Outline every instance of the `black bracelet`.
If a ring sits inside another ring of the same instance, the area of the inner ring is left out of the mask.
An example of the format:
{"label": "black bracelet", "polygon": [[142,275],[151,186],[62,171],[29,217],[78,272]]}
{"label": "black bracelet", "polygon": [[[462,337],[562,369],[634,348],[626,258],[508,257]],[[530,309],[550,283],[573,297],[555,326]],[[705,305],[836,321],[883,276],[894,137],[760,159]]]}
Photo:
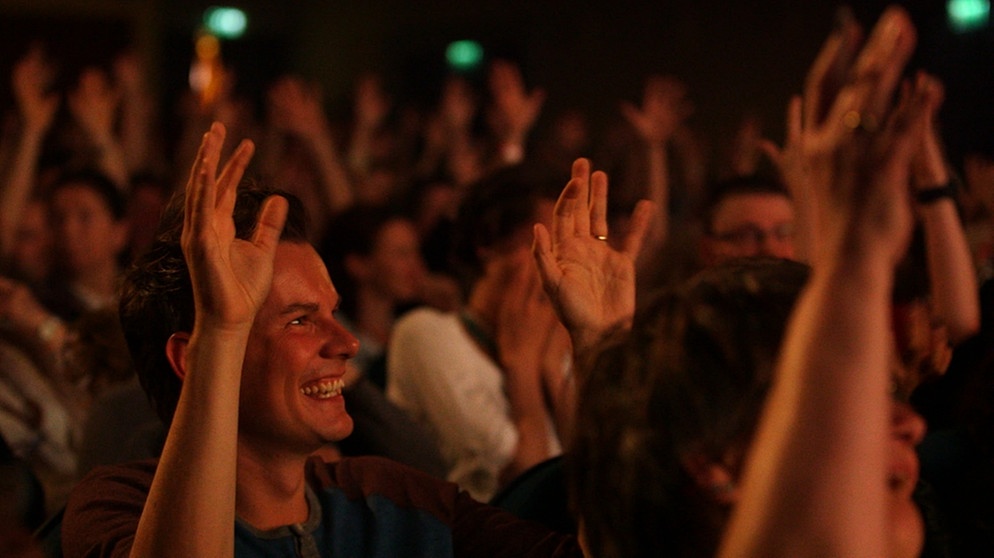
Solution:
{"label": "black bracelet", "polygon": [[934,203],[943,199],[948,199],[955,200],[956,189],[952,181],[944,185],[916,191],[915,198],[918,204],[927,205]]}

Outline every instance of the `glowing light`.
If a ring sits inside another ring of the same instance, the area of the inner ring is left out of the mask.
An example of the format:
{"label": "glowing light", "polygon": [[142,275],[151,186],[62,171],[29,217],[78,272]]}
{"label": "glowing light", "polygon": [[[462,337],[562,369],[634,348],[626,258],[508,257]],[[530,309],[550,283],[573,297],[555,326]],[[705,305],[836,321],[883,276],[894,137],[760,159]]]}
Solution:
{"label": "glowing light", "polygon": [[947,17],[949,25],[955,32],[963,33],[982,28],[988,25],[990,14],[990,4],[989,0],[947,0]]}
{"label": "glowing light", "polygon": [[478,42],[470,40],[461,40],[450,43],[446,50],[446,58],[449,65],[453,69],[465,71],[474,69],[482,63],[483,55],[483,48]]}
{"label": "glowing light", "polygon": [[215,6],[207,9],[204,14],[204,24],[211,33],[219,37],[227,39],[235,39],[243,35],[247,26],[247,16],[242,10],[232,7],[221,7]]}

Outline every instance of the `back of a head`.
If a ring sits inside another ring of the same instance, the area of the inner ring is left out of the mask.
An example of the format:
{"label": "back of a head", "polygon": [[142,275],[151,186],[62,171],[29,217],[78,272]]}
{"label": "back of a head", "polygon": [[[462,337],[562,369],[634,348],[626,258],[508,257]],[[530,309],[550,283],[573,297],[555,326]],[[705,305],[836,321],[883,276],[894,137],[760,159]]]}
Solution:
{"label": "back of a head", "polygon": [[767,392],[788,316],[809,272],[805,265],[784,260],[750,259],[731,262],[704,271],[679,288],[662,293],[638,311],[631,332],[620,333],[607,341],[600,353],[585,365],[571,461],[571,490],[574,503],[583,519],[589,547],[597,558],[648,556],[712,556],[728,511],[695,483],[684,467],[689,455],[723,464],[732,456],[739,460],[749,443]]}
{"label": "back of a head", "polygon": [[[146,253],[129,268],[122,285],[119,309],[122,328],[140,381],[159,417],[168,427],[178,400],[181,384],[165,356],[165,343],[174,332],[192,332],[195,313],[191,280],[180,242],[183,226],[185,196],[176,194],[165,210],[155,240]],[[249,239],[254,231],[258,214],[265,200],[272,195],[284,196],[290,204],[280,241],[307,242],[306,214],[299,199],[283,191],[248,183],[239,187],[233,216],[237,238]]]}
{"label": "back of a head", "polygon": [[536,222],[538,206],[541,199],[554,202],[563,184],[550,181],[547,175],[538,169],[519,165],[498,170],[473,184],[460,205],[454,227],[450,260],[465,287],[476,281],[483,272],[483,263],[479,254],[484,250],[501,250],[522,227],[529,227]]}

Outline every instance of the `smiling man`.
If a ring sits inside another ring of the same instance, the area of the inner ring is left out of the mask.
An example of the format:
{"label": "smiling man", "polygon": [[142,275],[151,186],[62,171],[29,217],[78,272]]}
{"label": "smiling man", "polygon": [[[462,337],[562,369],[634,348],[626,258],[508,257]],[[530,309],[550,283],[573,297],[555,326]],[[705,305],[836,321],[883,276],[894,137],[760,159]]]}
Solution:
{"label": "smiling man", "polygon": [[358,342],[334,317],[339,297],[320,258],[307,241],[301,202],[274,191],[236,188],[253,151],[251,142],[242,142],[222,172],[217,174],[225,130],[216,123],[205,136],[183,200],[177,200],[164,218],[157,242],[128,275],[121,303],[122,320],[143,385],[170,430],[160,460],[96,470],[75,489],[67,508],[62,532],[65,556],[581,556],[574,538],[557,535],[473,500],[454,485],[379,458],[355,458],[328,465],[312,454],[349,434],[353,427],[341,391],[347,361],[357,353]]}

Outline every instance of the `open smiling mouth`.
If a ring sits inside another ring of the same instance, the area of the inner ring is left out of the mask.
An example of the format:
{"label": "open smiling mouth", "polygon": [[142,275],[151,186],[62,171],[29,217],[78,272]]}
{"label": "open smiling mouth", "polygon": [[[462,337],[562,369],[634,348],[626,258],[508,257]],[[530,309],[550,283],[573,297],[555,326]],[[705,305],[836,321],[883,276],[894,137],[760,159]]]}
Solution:
{"label": "open smiling mouth", "polygon": [[312,384],[300,388],[301,393],[309,397],[319,399],[327,399],[341,394],[345,384],[343,379],[330,380],[322,381]]}

